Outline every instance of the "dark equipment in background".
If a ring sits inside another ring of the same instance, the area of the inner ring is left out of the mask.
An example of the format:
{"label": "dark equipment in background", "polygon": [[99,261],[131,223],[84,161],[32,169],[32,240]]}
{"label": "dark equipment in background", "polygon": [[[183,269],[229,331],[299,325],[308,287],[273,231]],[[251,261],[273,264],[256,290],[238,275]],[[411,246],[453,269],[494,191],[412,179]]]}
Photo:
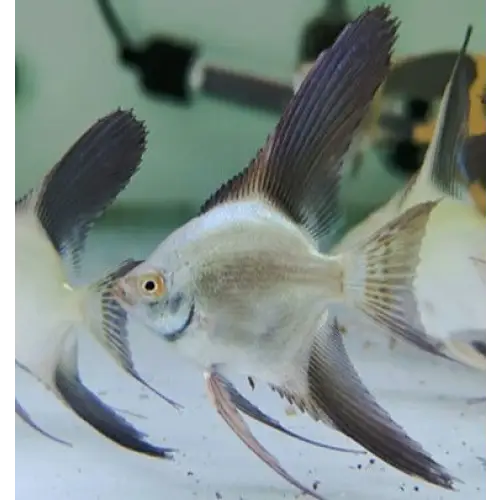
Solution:
{"label": "dark equipment in background", "polygon": [[303,32],[301,44],[299,50],[299,65],[315,61],[319,54],[332,45],[341,33],[344,28],[353,18],[349,15],[345,0],[331,0],[326,2],[322,12],[307,23]]}
{"label": "dark equipment in background", "polygon": [[[201,55],[203,50],[197,43],[161,34],[152,35],[142,43],[133,43],[120,22],[109,0],[97,0],[98,7],[107,26],[116,40],[118,61],[137,73],[143,92],[150,97],[186,105],[192,104],[197,94],[203,94],[242,106],[280,115],[295,91],[292,82],[281,82],[260,76],[240,72],[203,62]],[[456,57],[456,50],[396,60],[393,70],[379,93],[369,125],[361,132],[369,137],[365,143],[374,148],[393,172],[409,177],[421,166],[434,126],[436,105],[441,97]],[[332,44],[351,18],[344,0],[328,0],[322,12],[306,24],[298,52],[297,74],[304,73],[321,52]],[[475,101],[472,93],[480,86],[485,87],[485,71],[478,69],[482,56],[475,57],[469,56],[471,91],[471,102]],[[403,103],[399,110],[394,111],[394,102]],[[357,175],[359,169],[356,164],[352,174]],[[357,158],[362,161],[363,151]],[[471,118],[478,114],[471,111]]]}
{"label": "dark equipment in background", "polygon": [[[258,109],[276,114],[281,114],[294,92],[290,81],[285,83],[263,77],[241,72],[202,62],[202,50],[199,44],[186,40],[161,34],[154,34],[140,44],[132,41],[125,30],[109,0],[96,0],[104,21],[116,40],[119,62],[136,72],[144,92],[154,98],[163,98],[177,103],[190,104],[198,92],[239,105]],[[350,19],[345,12],[344,1],[327,1],[325,10],[305,27],[299,52],[299,63],[314,61],[321,52],[332,44]]]}
{"label": "dark equipment in background", "polygon": [[201,56],[201,47],[193,42],[160,34],[151,36],[141,44],[133,43],[126,33],[109,1],[105,0],[97,0],[102,16],[117,42],[118,58],[122,64],[131,68],[137,73],[144,93],[155,98],[161,98],[187,105],[191,103],[198,92],[240,105],[280,114],[293,95],[293,90],[290,85],[253,75],[236,72],[226,68],[203,63]]}

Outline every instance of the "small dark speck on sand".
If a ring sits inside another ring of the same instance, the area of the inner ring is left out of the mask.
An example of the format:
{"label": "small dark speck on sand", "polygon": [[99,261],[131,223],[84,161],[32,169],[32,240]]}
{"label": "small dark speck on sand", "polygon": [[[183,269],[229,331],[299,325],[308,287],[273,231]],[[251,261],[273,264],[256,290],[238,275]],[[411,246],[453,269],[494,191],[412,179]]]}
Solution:
{"label": "small dark speck on sand", "polygon": [[463,445],[461,446],[465,446],[468,444],[464,441],[463,440],[461,444]]}
{"label": "small dark speck on sand", "polygon": [[194,475],[193,471],[190,470],[187,472],[187,476],[193,476]]}
{"label": "small dark speck on sand", "polygon": [[149,395],[144,393],[142,393],[139,395],[139,399],[144,400],[149,399]]}
{"label": "small dark speck on sand", "polygon": [[415,492],[418,492],[419,490],[419,486],[414,486],[414,488],[413,488]]}
{"label": "small dark speck on sand", "polygon": [[360,470],[361,470],[362,466],[362,464],[357,464],[357,469]]}
{"label": "small dark speck on sand", "polygon": [[369,461],[369,462],[371,465],[375,464],[375,459],[373,458],[372,457]]}
{"label": "small dark speck on sand", "polygon": [[312,486],[314,491],[315,490],[316,491],[320,483],[320,481],[316,480],[316,482],[315,480]]}
{"label": "small dark speck on sand", "polygon": [[399,489],[404,492],[405,490],[405,484],[400,484]]}
{"label": "small dark speck on sand", "polygon": [[220,492],[216,492],[215,495],[215,496],[217,500],[221,500],[222,498],[222,494]]}

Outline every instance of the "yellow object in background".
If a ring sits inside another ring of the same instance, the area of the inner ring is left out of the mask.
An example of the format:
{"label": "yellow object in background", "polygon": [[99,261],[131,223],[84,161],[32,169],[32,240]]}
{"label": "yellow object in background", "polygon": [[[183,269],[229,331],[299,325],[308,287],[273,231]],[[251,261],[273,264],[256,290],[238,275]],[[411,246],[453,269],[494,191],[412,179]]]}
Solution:
{"label": "yellow object in background", "polygon": [[469,190],[471,196],[475,203],[477,209],[486,217],[486,189],[482,187],[482,186],[479,182],[475,182],[470,185]]}
{"label": "yellow object in background", "polygon": [[[378,94],[373,106],[373,117],[369,124],[368,133],[371,137],[371,142],[375,144],[384,138],[401,139],[405,138],[411,140],[414,145],[427,148],[431,141],[436,123],[438,106],[443,94],[447,80],[457,55],[457,51],[449,51],[409,57],[397,60],[388,78]],[[486,133],[485,105],[486,77],[486,56],[482,54],[467,54],[465,62],[469,89],[470,106],[468,130],[469,135],[480,135]],[[397,116],[392,109],[394,101],[403,99],[407,101],[418,100],[423,104],[428,103],[429,110],[421,117],[404,114]]]}
{"label": "yellow object in background", "polygon": [[[486,56],[483,54],[469,55],[469,57],[474,63],[475,69],[475,77],[471,80],[469,90],[470,101],[469,124],[469,135],[479,135],[486,132],[485,109],[484,111],[485,104],[481,97],[485,94],[486,84]],[[429,122],[415,127],[413,137],[415,141],[419,143],[428,144],[432,136],[435,125],[435,115]]]}

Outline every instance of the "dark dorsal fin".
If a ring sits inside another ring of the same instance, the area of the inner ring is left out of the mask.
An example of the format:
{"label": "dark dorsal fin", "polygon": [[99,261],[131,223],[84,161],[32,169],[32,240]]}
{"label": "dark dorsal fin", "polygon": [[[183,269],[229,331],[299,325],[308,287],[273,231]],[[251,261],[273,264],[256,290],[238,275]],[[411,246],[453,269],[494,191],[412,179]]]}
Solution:
{"label": "dark dorsal fin", "polygon": [[90,227],[126,186],[139,167],[146,145],[146,129],[143,123],[137,120],[131,111],[118,110],[97,121],[89,128],[45,177],[36,195],[34,210],[52,243],[59,253],[68,253],[73,260],[73,264],[77,265]]}
{"label": "dark dorsal fin", "polygon": [[433,137],[428,149],[419,178],[424,182],[430,181],[444,193],[454,197],[462,197],[466,188],[460,173],[460,160],[468,132],[469,111],[470,107],[466,52],[473,28],[469,26],[441,102]]}
{"label": "dark dorsal fin", "polygon": [[201,214],[220,204],[243,199],[264,201],[281,211],[304,228],[316,239],[328,232],[341,215],[338,203],[340,182],[343,174],[343,160],[361,120],[366,114],[375,93],[389,72],[391,55],[397,35],[398,22],[390,17],[390,9],[384,5],[368,10],[345,28],[333,46],[323,52],[288,105],[274,132],[252,162],[245,170],[221,187],[201,208]]}

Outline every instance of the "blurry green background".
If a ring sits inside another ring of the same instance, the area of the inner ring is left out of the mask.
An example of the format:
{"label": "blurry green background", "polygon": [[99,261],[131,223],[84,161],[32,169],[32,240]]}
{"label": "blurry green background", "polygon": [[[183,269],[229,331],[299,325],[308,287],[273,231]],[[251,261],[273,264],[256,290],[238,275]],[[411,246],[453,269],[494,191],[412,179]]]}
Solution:
{"label": "blurry green background", "polygon": [[[147,121],[150,130],[148,151],[141,171],[121,196],[107,218],[112,222],[175,225],[185,220],[218,184],[246,165],[277,120],[276,116],[199,96],[189,108],[150,98],[141,93],[136,74],[117,64],[115,42],[104,23],[95,2],[90,0],[16,0],[16,53],[19,66],[18,93],[16,99],[16,197],[26,191],[50,168],[85,129],[99,117],[118,107],[135,108],[138,117]],[[152,34],[167,34],[190,38],[202,44],[207,59],[230,68],[254,71],[259,74],[290,81],[297,61],[299,44],[306,23],[324,7],[321,0],[115,0],[112,4],[133,39],[139,42]],[[472,22],[474,31],[469,48],[473,51],[485,51],[485,2],[473,0],[392,0],[393,12],[402,19],[397,54],[417,54],[438,49],[459,49],[467,24]],[[368,156],[369,165],[355,183],[346,184],[345,199],[354,216],[382,202],[399,186],[400,180],[393,176],[372,156]],[[364,7],[380,2],[351,0],[348,4],[351,15],[357,15]]]}

